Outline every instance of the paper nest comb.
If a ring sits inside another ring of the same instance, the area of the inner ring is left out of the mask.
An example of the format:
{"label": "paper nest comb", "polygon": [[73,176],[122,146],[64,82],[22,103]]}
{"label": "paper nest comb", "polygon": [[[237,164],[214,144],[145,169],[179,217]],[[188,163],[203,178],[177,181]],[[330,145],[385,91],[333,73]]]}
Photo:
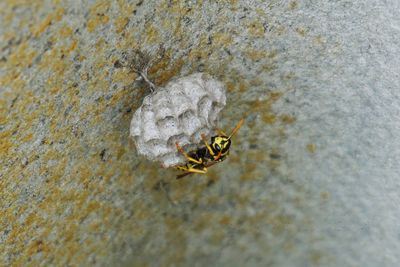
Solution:
{"label": "paper nest comb", "polygon": [[152,93],[144,98],[142,105],[138,108],[134,114],[131,122],[130,133],[136,143],[138,153],[153,161],[159,161],[164,167],[168,167],[184,163],[186,159],[177,152],[176,142],[183,147],[186,151],[190,151],[196,147],[201,141],[201,133],[210,136],[216,127],[217,120],[220,112],[226,103],[226,91],[224,85],[220,81],[213,79],[210,75],[203,73],[197,73],[169,82],[164,88],[158,88]]}

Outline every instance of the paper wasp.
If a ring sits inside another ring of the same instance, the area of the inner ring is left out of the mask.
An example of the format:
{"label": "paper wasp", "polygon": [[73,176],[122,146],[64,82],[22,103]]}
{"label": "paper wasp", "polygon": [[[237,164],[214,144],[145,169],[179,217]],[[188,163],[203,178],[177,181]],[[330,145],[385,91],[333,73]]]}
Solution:
{"label": "paper wasp", "polygon": [[177,176],[177,180],[191,174],[198,173],[203,174],[207,172],[207,168],[215,164],[224,160],[228,156],[231,143],[231,139],[233,135],[237,132],[242,125],[245,119],[241,119],[232,132],[229,136],[222,131],[218,129],[218,135],[211,137],[211,143],[209,144],[204,134],[200,135],[205,146],[198,149],[194,151],[186,152],[183,149],[177,142],[176,144],[177,150],[186,158],[187,162],[183,165],[175,166],[176,169],[186,172]]}

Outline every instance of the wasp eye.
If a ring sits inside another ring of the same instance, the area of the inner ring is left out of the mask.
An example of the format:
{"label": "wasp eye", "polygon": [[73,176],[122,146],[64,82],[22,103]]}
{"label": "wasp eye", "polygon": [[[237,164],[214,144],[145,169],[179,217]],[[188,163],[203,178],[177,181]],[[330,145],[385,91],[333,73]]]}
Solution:
{"label": "wasp eye", "polygon": [[216,143],[215,148],[218,152],[220,150],[220,146],[217,144]]}

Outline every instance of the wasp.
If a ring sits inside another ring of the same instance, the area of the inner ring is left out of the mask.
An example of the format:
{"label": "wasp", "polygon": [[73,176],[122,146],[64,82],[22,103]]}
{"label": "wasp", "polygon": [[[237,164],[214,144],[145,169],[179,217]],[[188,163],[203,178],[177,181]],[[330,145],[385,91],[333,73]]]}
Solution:
{"label": "wasp", "polygon": [[218,135],[211,137],[211,141],[209,144],[204,134],[200,135],[205,146],[201,147],[194,151],[186,152],[183,149],[177,142],[176,147],[179,153],[181,153],[187,160],[186,164],[175,166],[176,169],[186,172],[182,174],[177,176],[177,180],[191,174],[198,173],[203,174],[207,172],[207,168],[213,165],[226,159],[229,153],[229,150],[232,142],[231,141],[232,136],[237,132],[242,125],[245,119],[241,119],[234,129],[232,131],[230,135],[225,134],[222,130],[218,130]]}

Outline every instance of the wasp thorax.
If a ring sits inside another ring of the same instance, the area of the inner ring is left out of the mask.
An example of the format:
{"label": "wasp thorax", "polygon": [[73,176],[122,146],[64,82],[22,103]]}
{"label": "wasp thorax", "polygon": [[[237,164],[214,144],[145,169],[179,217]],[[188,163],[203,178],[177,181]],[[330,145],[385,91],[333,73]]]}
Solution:
{"label": "wasp thorax", "polygon": [[[215,128],[220,112],[225,105],[226,99],[226,91],[224,85],[207,74],[203,73],[196,73],[189,76],[178,79],[170,82],[163,88],[159,88],[153,93],[145,97],[142,106],[138,108],[133,116],[131,123],[130,134],[134,139],[136,143],[138,153],[146,157],[151,160],[159,161],[166,167],[182,163],[186,160],[176,152],[176,142],[188,149],[192,149],[201,142],[201,134],[210,135]],[[218,144],[222,150],[227,143],[223,143],[222,140]]]}

